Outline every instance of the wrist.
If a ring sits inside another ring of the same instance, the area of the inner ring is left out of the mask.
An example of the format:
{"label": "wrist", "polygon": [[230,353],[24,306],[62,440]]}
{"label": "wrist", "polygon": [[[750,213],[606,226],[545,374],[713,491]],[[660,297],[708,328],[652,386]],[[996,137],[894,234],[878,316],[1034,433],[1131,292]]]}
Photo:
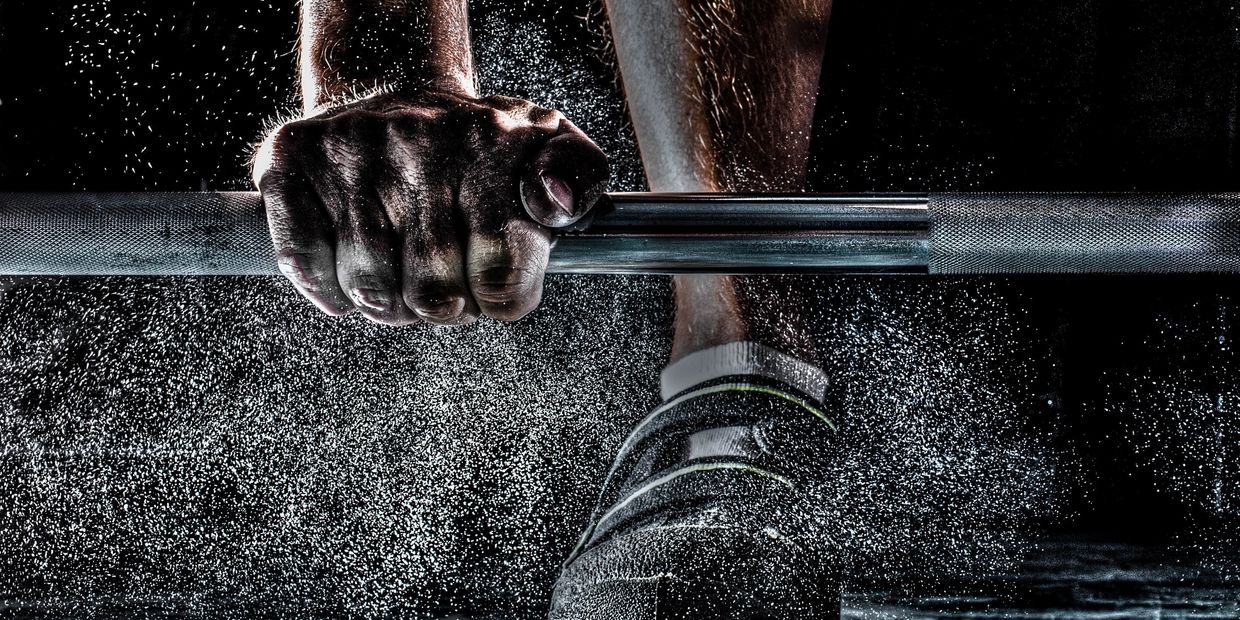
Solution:
{"label": "wrist", "polygon": [[423,92],[427,91],[450,94],[468,98],[478,98],[476,79],[472,71],[456,70],[438,72],[431,76],[417,80],[413,80],[411,84],[415,92]]}
{"label": "wrist", "polygon": [[[455,73],[438,75],[434,77],[411,77],[345,86],[336,85],[329,89],[322,86],[307,91],[306,103],[302,116],[307,118],[377,98],[387,98],[413,100],[430,93],[473,99],[477,98],[477,91],[472,74]],[[316,96],[310,97],[312,91]]]}

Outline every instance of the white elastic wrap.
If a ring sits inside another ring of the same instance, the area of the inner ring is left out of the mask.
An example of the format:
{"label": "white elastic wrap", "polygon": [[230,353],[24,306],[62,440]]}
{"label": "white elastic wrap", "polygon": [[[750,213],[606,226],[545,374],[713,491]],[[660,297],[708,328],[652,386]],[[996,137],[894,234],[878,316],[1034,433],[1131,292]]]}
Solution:
{"label": "white elastic wrap", "polygon": [[698,384],[730,375],[756,375],[785,383],[820,401],[824,398],[827,382],[826,374],[819,368],[775,349],[755,342],[743,341],[720,345],[692,353],[671,364],[661,372],[661,395],[665,401],[679,393]]}

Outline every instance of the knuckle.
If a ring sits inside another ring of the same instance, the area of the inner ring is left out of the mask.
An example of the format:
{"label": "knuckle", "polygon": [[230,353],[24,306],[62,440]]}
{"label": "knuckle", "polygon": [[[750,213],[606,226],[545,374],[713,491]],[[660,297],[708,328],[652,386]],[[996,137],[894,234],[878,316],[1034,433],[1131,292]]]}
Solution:
{"label": "knuckle", "polygon": [[499,95],[493,95],[483,99],[482,103],[493,109],[501,111],[509,117],[522,119],[522,122],[542,126],[557,127],[561,120],[565,120],[564,115],[558,110],[539,106],[527,100]]}
{"label": "knuckle", "polygon": [[363,110],[350,110],[334,117],[328,121],[324,121],[323,136],[323,141],[330,144],[349,145],[361,143],[377,134],[377,129],[381,123],[380,116],[372,112]]}
{"label": "knuckle", "polygon": [[275,129],[255,153],[252,172],[253,180],[260,191],[266,194],[280,191],[295,175],[296,170],[303,167],[306,156],[316,149],[317,135],[320,126],[316,121],[302,120],[287,123]]}
{"label": "knuckle", "polygon": [[526,100],[515,97],[500,95],[490,95],[479,100],[484,104],[498,109],[502,109],[510,112],[516,110],[523,109],[532,105],[531,103]]}
{"label": "knuckle", "polygon": [[403,140],[416,140],[426,132],[427,119],[420,114],[412,113],[392,114],[386,120],[386,132],[390,139]]}
{"label": "knuckle", "polygon": [[438,139],[435,120],[428,118],[421,114],[403,114],[388,119],[385,124],[384,130],[387,143],[392,150],[405,153],[419,160],[428,156],[442,146],[436,143],[443,141]]}
{"label": "knuckle", "polygon": [[355,140],[357,136],[352,132],[352,128],[346,125],[338,123],[333,123],[322,129],[320,141],[324,149],[335,149],[349,144]]}
{"label": "knuckle", "polygon": [[289,123],[280,126],[270,133],[254,153],[252,162],[251,179],[261,192],[265,193],[279,188],[272,183],[276,178],[267,181],[267,177],[279,177],[285,175],[275,174],[289,169],[289,160],[296,157],[299,150],[298,131]]}
{"label": "knuckle", "polygon": [[389,296],[393,287],[392,278],[387,274],[381,273],[369,266],[357,265],[344,274],[341,279],[347,281],[347,285],[352,289],[354,296],[371,291]]}
{"label": "knuckle", "polygon": [[505,114],[495,107],[483,105],[462,106],[459,113],[464,121],[472,126],[483,127],[498,125]]}
{"label": "knuckle", "polygon": [[531,105],[527,112],[527,116],[532,124],[552,130],[557,129],[566,118],[559,110],[544,108],[537,106]]}
{"label": "knuckle", "polygon": [[288,185],[288,175],[277,167],[273,165],[269,165],[260,170],[255,170],[258,175],[257,186],[265,205],[270,218],[274,213],[282,212],[290,207],[283,199],[281,195]]}
{"label": "knuckle", "polygon": [[418,304],[434,304],[458,295],[457,286],[447,278],[434,276],[426,277],[412,277],[407,283],[408,290],[406,294],[407,298],[414,301]]}
{"label": "knuckle", "polygon": [[494,141],[503,133],[502,129],[505,124],[505,116],[501,111],[489,106],[473,105],[459,107],[451,114],[450,125],[470,143],[489,143]]}

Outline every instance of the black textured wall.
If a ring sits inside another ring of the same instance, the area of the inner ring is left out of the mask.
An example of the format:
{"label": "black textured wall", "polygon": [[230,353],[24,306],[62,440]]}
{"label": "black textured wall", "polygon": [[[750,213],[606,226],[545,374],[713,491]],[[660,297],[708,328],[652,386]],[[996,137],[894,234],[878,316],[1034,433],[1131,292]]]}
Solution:
{"label": "black textured wall", "polygon": [[[279,280],[6,280],[0,291],[0,610],[57,617],[111,609],[217,615],[473,612],[538,617],[561,558],[588,514],[596,484],[628,426],[654,403],[656,374],[667,346],[667,282],[656,278],[554,278],[543,310],[515,327],[487,323],[458,331],[392,330],[316,316]],[[1236,319],[1234,279],[901,280],[806,279],[813,294],[807,308],[850,423],[849,456],[838,483],[839,521],[850,526],[853,583],[924,584],[1010,565],[1042,533],[1189,545],[1217,565],[1240,520],[1240,476],[1234,452],[1240,422],[1232,325]],[[821,191],[908,190],[1236,189],[1237,6],[1220,1],[937,2],[837,0],[821,97],[811,187]],[[130,0],[0,0],[0,190],[181,190],[245,188],[247,150],[268,117],[293,105],[294,3]],[[474,2],[479,61],[486,88],[562,108],[615,157],[617,189],[640,189],[640,172],[613,80],[585,3],[495,2]],[[1073,600],[1061,582],[1050,596],[1015,599],[1030,607]],[[1125,547],[1115,557],[1161,557]]]}

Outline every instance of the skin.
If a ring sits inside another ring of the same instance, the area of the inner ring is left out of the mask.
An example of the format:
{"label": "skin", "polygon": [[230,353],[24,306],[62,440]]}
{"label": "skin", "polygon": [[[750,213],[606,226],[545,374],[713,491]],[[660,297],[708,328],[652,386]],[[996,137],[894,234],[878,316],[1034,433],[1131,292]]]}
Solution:
{"label": "skin", "polygon": [[477,95],[470,53],[465,0],[305,0],[302,17],[301,73],[304,116],[276,127],[256,153],[253,177],[263,196],[280,269],[304,296],[330,315],[357,312],[376,322],[394,326],[423,321],[444,325],[466,324],[482,314],[499,320],[516,320],[534,309],[540,301],[553,228],[570,225],[585,215],[607,184],[609,167],[602,151],[561,114],[518,99]]}
{"label": "skin", "polygon": [[[306,0],[303,4],[301,62],[304,117],[277,127],[259,149],[253,176],[265,200],[280,267],[301,293],[331,315],[354,311],[384,324],[398,325],[423,320],[447,326],[467,322],[482,314],[505,321],[520,318],[539,304],[552,227],[571,225],[588,211],[607,183],[606,159],[596,146],[560,114],[517,99],[477,95],[468,40],[466,0]],[[810,131],[830,9],[830,0],[607,0],[617,59],[651,190],[674,192],[759,192],[800,190],[804,182]],[[694,276],[675,278],[676,323],[672,359],[717,344],[746,339],[762,341],[811,360],[815,359],[796,312],[795,286],[783,279]],[[361,96],[379,87],[383,94]]]}
{"label": "skin", "polygon": [[[615,48],[647,178],[653,192],[785,192],[803,189],[817,87],[821,70],[831,5],[829,0],[608,0],[607,6]],[[808,360],[817,360],[798,315],[797,289],[789,279],[715,276],[685,276],[675,278],[676,316],[672,360],[713,345],[748,339],[770,344]]]}

